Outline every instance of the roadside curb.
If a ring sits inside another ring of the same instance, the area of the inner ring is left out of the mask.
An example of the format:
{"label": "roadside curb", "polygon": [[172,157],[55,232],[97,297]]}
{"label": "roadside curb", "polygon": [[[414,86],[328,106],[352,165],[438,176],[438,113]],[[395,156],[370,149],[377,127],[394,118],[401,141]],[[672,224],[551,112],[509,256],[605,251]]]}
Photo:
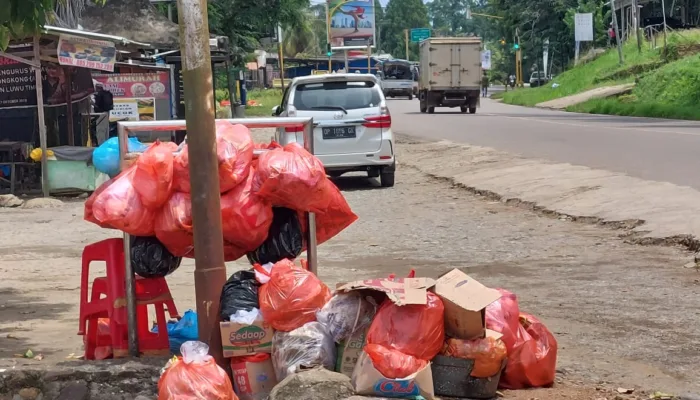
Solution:
{"label": "roadside curb", "polygon": [[691,251],[700,251],[700,191],[664,182],[647,181],[622,174],[579,166],[527,158],[489,148],[460,144],[448,141],[430,141],[398,134],[398,153],[403,165],[414,168],[433,178],[443,180],[486,199],[533,211],[543,215],[625,231],[623,237],[630,243],[645,245],[679,245]]}

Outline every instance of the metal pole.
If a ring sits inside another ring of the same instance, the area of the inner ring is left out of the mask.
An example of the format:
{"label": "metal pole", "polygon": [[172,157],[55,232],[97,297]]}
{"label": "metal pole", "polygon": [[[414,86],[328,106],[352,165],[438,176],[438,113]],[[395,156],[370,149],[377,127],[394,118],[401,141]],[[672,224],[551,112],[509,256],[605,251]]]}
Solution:
{"label": "metal pole", "polygon": [[372,45],[368,44],[367,49],[367,58],[368,74],[371,74],[371,46]]}
{"label": "metal pole", "polygon": [[284,92],[285,87],[284,76],[284,60],[283,51],[282,34],[282,30],[281,26],[278,26],[278,50],[279,56],[278,56],[280,72],[281,84],[281,88]]}
{"label": "metal pole", "polygon": [[[315,213],[306,213],[308,228],[306,233],[307,251],[307,257],[309,269],[313,274],[318,275],[317,243]],[[304,140],[304,146],[309,153],[314,154],[315,146],[314,147],[313,119],[310,123],[305,125],[303,130]]]}
{"label": "metal pole", "polygon": [[39,35],[34,35],[33,42],[34,62],[39,67],[34,67],[35,75],[35,83],[37,102],[37,115],[41,153],[41,180],[43,197],[49,197],[49,188],[47,158],[47,135],[45,122],[43,98],[43,89],[41,69]]}
{"label": "metal pole", "polygon": [[347,49],[343,49],[344,55],[344,65],[345,73],[347,73],[349,72],[348,59],[348,51]]}
{"label": "metal pole", "polygon": [[665,5],[665,1],[661,0],[662,10],[664,29],[664,54],[666,54],[667,44],[667,27],[666,18]]}
{"label": "metal pole", "polygon": [[[331,19],[329,7],[330,0],[326,1],[326,11],[327,21],[326,19],[327,27],[327,42],[329,46],[327,47],[332,48],[331,39]],[[328,58],[328,73],[332,73],[332,53]]]}
{"label": "metal pole", "polygon": [[406,29],[404,30],[405,38],[406,57],[407,62],[408,61],[410,60],[409,55],[409,42],[408,29]]}
{"label": "metal pole", "polygon": [[[131,256],[130,235],[124,232],[123,237],[123,248],[125,267],[125,288],[127,319],[128,352],[131,357],[139,357],[138,332],[138,325],[136,309],[135,278],[131,262]],[[128,153],[128,138],[126,130],[122,123],[118,121],[117,126],[120,160],[120,169],[123,170],[127,168],[126,158]]]}
{"label": "metal pole", "polygon": [[184,97],[186,113],[186,125],[189,133],[187,142],[189,159],[198,161],[190,164],[191,199],[195,250],[195,291],[198,320],[199,340],[209,345],[211,354],[220,366],[225,367],[219,330],[219,314],[221,290],[227,278],[224,257],[221,216],[215,129],[215,112],[213,98],[211,91],[212,74],[209,41],[209,31],[206,0],[177,0],[180,30],[180,45],[182,56],[182,73],[184,84]]}
{"label": "metal pole", "polygon": [[615,4],[615,0],[611,0],[612,16],[613,20],[613,24],[617,45],[620,65],[624,63],[624,58],[622,48],[622,44],[619,33]]}

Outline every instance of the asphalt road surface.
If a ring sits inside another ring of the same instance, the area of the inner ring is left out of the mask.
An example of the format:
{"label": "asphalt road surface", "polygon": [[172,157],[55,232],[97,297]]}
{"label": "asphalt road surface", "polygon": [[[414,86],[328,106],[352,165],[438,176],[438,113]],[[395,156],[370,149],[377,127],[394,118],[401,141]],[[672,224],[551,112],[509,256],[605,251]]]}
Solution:
{"label": "asphalt road surface", "polygon": [[639,178],[690,186],[700,190],[700,122],[579,114],[505,105],[488,99],[484,100],[475,115],[463,114],[457,109],[437,108],[435,114],[420,114],[418,100],[389,99],[388,103],[392,116],[394,132],[431,139],[443,139],[475,145],[490,147],[531,157],[624,173]]}

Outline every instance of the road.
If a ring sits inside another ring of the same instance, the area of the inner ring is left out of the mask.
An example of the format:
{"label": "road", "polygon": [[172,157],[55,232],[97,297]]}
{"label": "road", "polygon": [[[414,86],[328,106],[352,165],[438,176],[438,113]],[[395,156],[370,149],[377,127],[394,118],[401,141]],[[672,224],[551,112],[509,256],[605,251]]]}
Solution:
{"label": "road", "polygon": [[569,113],[505,105],[488,99],[483,101],[476,115],[465,115],[448,108],[436,109],[436,114],[420,114],[418,101],[398,100],[388,101],[393,120],[394,132],[432,139],[442,139],[490,147],[531,157],[580,165],[617,172],[644,179],[668,182],[700,189],[700,177],[697,173],[700,169],[700,123],[695,122]]}

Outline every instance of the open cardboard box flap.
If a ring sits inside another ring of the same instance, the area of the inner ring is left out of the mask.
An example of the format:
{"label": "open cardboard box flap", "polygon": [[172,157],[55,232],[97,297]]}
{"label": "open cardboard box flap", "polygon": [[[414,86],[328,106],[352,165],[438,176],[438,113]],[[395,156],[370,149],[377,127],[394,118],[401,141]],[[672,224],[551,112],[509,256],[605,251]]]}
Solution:
{"label": "open cardboard box flap", "polygon": [[445,307],[445,322],[446,332],[449,336],[467,340],[483,337],[485,332],[484,309],[490,304],[499,299],[501,295],[499,291],[487,287],[458,269],[454,269],[439,277],[436,283],[431,290],[442,299]]}
{"label": "open cardboard box flap", "polygon": [[399,306],[411,304],[427,304],[427,289],[435,284],[435,280],[428,278],[401,278],[395,279],[383,278],[381,279],[372,279],[352,282],[338,285],[337,292],[348,292],[358,290],[369,290],[384,293],[394,303]]}

